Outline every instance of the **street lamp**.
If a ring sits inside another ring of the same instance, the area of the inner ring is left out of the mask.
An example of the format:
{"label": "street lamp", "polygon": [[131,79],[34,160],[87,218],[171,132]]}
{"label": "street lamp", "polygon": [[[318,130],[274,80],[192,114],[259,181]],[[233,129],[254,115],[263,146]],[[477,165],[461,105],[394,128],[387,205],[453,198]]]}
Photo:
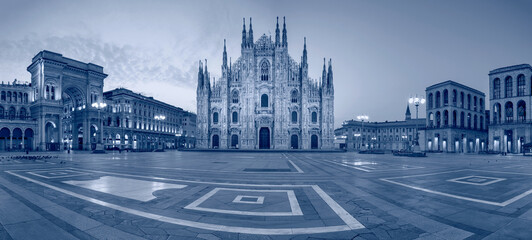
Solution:
{"label": "street lamp", "polygon": [[158,128],[159,132],[159,138],[158,147],[161,147],[158,149],[163,150],[164,148],[164,147],[161,143],[162,130],[161,129],[161,122],[165,120],[166,118],[166,116],[162,115],[158,115],[154,116],[154,119],[159,122],[159,130]]}
{"label": "street lamp", "polygon": [[414,105],[416,108],[416,124],[414,146],[414,151],[419,151],[419,144],[418,125],[418,120],[417,122],[418,116],[418,109],[419,105],[425,104],[425,99],[423,96],[419,96],[419,98],[416,94],[414,97],[410,97],[409,99],[409,103]]}
{"label": "street lamp", "polygon": [[[363,130],[364,120],[368,121],[369,120],[369,116],[365,115],[360,115],[356,117],[358,118],[357,119],[362,122],[361,125],[361,132],[363,132],[364,128]],[[365,146],[363,142],[362,141],[363,146]]]}
{"label": "street lamp", "polygon": [[104,152],[104,148],[101,141],[103,137],[103,122],[101,118],[101,109],[102,109],[108,106],[107,105],[105,102],[96,103],[96,102],[91,104],[92,107],[97,109],[98,111],[99,128],[100,134],[99,138],[98,138],[95,151],[100,152]]}
{"label": "street lamp", "polygon": [[405,146],[404,147],[406,151],[407,147],[407,145],[406,147],[407,143],[407,138],[409,138],[405,135],[402,135],[401,137]]}

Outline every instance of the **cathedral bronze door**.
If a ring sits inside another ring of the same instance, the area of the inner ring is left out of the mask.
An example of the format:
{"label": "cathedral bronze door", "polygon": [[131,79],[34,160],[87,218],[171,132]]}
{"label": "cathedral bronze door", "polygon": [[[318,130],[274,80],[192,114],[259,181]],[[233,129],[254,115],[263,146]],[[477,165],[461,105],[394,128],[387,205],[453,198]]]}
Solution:
{"label": "cathedral bronze door", "polygon": [[238,135],[235,135],[235,134],[231,136],[231,147],[236,148],[238,148]]}
{"label": "cathedral bronze door", "polygon": [[217,135],[213,135],[212,140],[212,148],[214,149],[218,149],[219,147],[219,136]]}
{"label": "cathedral bronze door", "polygon": [[262,127],[259,132],[259,149],[269,149],[270,147],[270,132],[268,128],[266,127]]}
{"label": "cathedral bronze door", "polygon": [[291,136],[291,148],[294,149],[298,149],[298,136],[294,134],[294,135]]}
{"label": "cathedral bronze door", "polygon": [[312,135],[311,138],[311,149],[318,149],[318,136],[316,135]]}

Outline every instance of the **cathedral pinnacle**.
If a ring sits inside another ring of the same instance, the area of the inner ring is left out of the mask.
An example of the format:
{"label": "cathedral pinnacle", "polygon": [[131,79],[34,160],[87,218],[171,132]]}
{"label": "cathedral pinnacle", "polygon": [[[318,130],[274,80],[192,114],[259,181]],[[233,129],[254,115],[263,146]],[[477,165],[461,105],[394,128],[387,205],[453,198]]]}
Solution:
{"label": "cathedral pinnacle", "polygon": [[222,66],[226,68],[227,66],[227,59],[226,44],[226,39],[224,39],[224,44],[223,59],[223,64]]}
{"label": "cathedral pinnacle", "polygon": [[306,41],[306,37],[304,37],[304,48],[303,52],[302,61],[303,66],[306,66],[307,64],[307,56]]}
{"label": "cathedral pinnacle", "polygon": [[250,24],[248,33],[249,35],[247,41],[248,39],[248,47],[253,47],[253,36],[252,23],[252,19],[250,16]]}
{"label": "cathedral pinnacle", "polygon": [[283,47],[287,47],[287,33],[286,26],[285,17],[283,17],[283,26],[282,41],[282,45]]}
{"label": "cathedral pinnacle", "polygon": [[279,17],[277,17],[277,20],[275,34],[275,46],[278,47],[280,46],[280,37],[279,22]]}
{"label": "cathedral pinnacle", "polygon": [[240,47],[244,48],[246,47],[247,41],[246,31],[245,22],[245,18],[243,18],[243,23],[242,38],[242,46]]}

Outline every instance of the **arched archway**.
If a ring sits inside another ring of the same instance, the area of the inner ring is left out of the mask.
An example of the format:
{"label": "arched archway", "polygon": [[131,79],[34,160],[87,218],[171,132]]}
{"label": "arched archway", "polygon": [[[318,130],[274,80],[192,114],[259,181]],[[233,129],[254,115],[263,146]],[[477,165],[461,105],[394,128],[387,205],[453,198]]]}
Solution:
{"label": "arched archway", "polygon": [[231,147],[234,148],[238,148],[239,142],[238,135],[234,134],[231,137]]}
{"label": "arched archway", "polygon": [[59,130],[55,123],[50,121],[46,123],[45,128],[45,134],[46,150],[52,151],[59,150]]}
{"label": "arched archway", "polygon": [[212,136],[212,148],[215,149],[219,148],[219,135],[216,134]]}
{"label": "arched archway", "polygon": [[15,149],[21,149],[23,148],[22,143],[23,145],[23,137],[22,130],[19,128],[14,128],[12,134],[12,148]]}
{"label": "arched archway", "polygon": [[8,128],[4,127],[5,128],[0,129],[0,150],[4,151],[9,149],[9,145],[10,141],[11,132]]}
{"label": "arched archway", "polygon": [[259,133],[259,149],[269,149],[270,147],[270,132],[269,128],[265,127],[261,127]]}
{"label": "arched archway", "polygon": [[291,149],[298,149],[299,143],[298,135],[294,134],[292,135],[291,136]]}
{"label": "arched archway", "polygon": [[311,137],[311,149],[318,149],[318,136],[315,134],[314,133]]}
{"label": "arched archway", "polygon": [[33,150],[33,140],[34,134],[33,129],[29,128],[24,131],[24,148],[29,150]]}

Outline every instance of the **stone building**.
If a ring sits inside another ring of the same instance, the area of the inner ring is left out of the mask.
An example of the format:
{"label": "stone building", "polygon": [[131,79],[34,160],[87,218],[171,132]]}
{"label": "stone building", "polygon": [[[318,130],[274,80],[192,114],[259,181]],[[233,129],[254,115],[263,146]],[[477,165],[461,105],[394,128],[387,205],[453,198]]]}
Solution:
{"label": "stone building", "polygon": [[[72,149],[89,150],[94,149],[97,143],[107,143],[107,147],[129,148],[139,150],[151,150],[160,143],[167,147],[194,147],[194,123],[186,127],[188,133],[186,135],[181,124],[186,118],[187,122],[194,121],[195,115],[178,108],[124,89],[118,89],[103,94],[104,79],[108,76],[103,71],[103,67],[90,63],[85,63],[65,57],[60,54],[48,51],[41,51],[35,56],[27,69],[31,75],[31,84],[12,83],[14,84],[0,84],[0,151],[29,149],[30,150],[57,150]],[[152,117],[157,114],[168,117],[157,123]],[[92,106],[103,102],[108,103],[107,108],[99,109]]]}
{"label": "stone building", "polygon": [[450,80],[430,86],[426,88],[427,103],[426,108],[427,117],[426,121],[426,137],[425,146],[427,151],[460,152],[474,152],[485,151],[487,148],[487,130],[485,106],[485,94],[480,91]]}
{"label": "stone building", "polygon": [[299,64],[289,56],[286,24],[283,22],[282,37],[277,20],[274,40],[264,34],[255,42],[250,18],[249,30],[246,30],[245,19],[242,32],[241,55],[234,63],[228,62],[224,39],[223,63],[221,67],[222,75],[220,79],[211,81],[210,74],[207,68],[207,61],[199,63],[197,94],[197,148],[215,148],[225,149],[229,148],[252,149],[332,149],[334,137],[334,92],[331,59],[327,67],[324,60],[323,72],[320,81],[311,79],[308,75],[306,40],[304,42],[304,49]]}
{"label": "stone building", "polygon": [[503,152],[516,153],[520,153],[523,144],[532,142],[532,127],[530,119],[532,118],[530,107],[532,99],[532,67],[528,64],[522,64],[495,69],[489,72],[490,97],[491,113],[491,122],[489,128],[489,134],[490,150]]}
{"label": "stone building", "polygon": [[0,151],[5,151],[9,149],[23,149],[28,148],[32,149],[35,145],[34,140],[34,135],[37,125],[35,121],[31,118],[30,103],[33,101],[32,96],[32,89],[30,84],[24,83],[20,83],[16,80],[11,83],[0,83]]}
{"label": "stone building", "polygon": [[190,126],[185,127],[183,122],[190,122],[190,120],[195,114],[185,111],[182,109],[154,99],[153,97],[147,97],[127,89],[120,88],[111,91],[105,92],[104,97],[107,107],[102,111],[103,127],[104,132],[103,139],[103,143],[106,148],[112,148],[116,147],[124,149],[129,149],[143,151],[161,148],[193,148],[195,143],[194,134],[194,130],[190,130]]}
{"label": "stone building", "polygon": [[336,143],[336,148],[345,149],[349,151],[354,149],[355,151],[372,149],[389,151],[393,151],[409,149],[413,146],[415,140],[416,132],[420,134],[418,139],[423,139],[423,130],[425,126],[425,119],[412,119],[409,106],[408,105],[405,114],[405,121],[366,122],[353,120],[344,121],[341,128],[335,129]]}

